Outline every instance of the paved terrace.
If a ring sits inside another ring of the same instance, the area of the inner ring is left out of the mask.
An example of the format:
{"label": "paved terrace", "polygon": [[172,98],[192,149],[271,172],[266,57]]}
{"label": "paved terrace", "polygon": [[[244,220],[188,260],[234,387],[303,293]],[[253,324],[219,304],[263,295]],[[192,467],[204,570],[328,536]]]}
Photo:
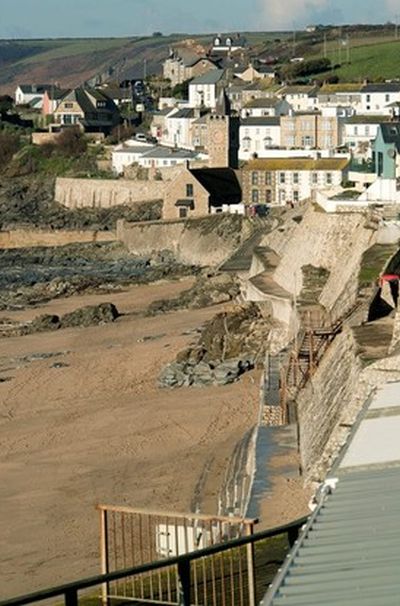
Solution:
{"label": "paved terrace", "polygon": [[380,606],[398,606],[400,602],[400,424],[400,382],[387,384],[378,390],[364,408],[344,450],[322,488],[318,500],[318,505],[291,553],[286,564],[271,586],[262,602],[262,606],[339,606],[347,605]]}

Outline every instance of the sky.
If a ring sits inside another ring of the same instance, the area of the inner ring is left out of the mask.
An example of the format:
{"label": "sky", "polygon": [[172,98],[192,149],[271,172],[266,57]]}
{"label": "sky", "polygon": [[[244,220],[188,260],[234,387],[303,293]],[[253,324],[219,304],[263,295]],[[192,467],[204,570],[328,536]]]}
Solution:
{"label": "sky", "polygon": [[313,23],[337,24],[350,23],[377,23],[400,20],[400,0],[63,0],[0,0],[0,38],[71,37],[95,37],[147,35],[159,30],[165,34],[178,32],[193,33],[213,33],[256,30],[261,31],[300,28]]}

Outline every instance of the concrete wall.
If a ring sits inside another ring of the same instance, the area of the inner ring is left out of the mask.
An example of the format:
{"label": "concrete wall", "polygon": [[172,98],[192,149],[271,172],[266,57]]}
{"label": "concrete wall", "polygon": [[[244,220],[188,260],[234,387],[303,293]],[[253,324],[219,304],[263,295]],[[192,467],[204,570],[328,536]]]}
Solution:
{"label": "concrete wall", "polygon": [[117,240],[114,232],[85,230],[78,231],[68,230],[48,230],[22,229],[23,228],[6,231],[0,231],[0,249],[20,248],[24,248],[40,246],[60,246],[73,243],[98,242],[108,242]]}
{"label": "concrete wall", "polygon": [[55,190],[55,200],[68,208],[96,207],[101,208],[107,208],[118,205],[128,204],[163,199],[166,183],[163,181],[139,181],[117,180],[85,179],[61,178],[57,178]]}
{"label": "concrete wall", "polygon": [[365,216],[359,213],[334,215],[315,211],[311,206],[306,212],[302,221],[292,233],[283,250],[281,261],[274,274],[275,281],[281,286],[290,292],[299,295],[303,287],[302,266],[309,265],[326,268],[330,273],[329,278],[320,295],[319,302],[335,315],[341,315],[355,303],[360,265],[363,253],[376,242],[377,232],[365,227]]}
{"label": "concrete wall", "polygon": [[131,223],[121,220],[117,222],[117,238],[125,244],[132,253],[145,255],[153,252],[167,250],[171,251],[181,263],[205,266],[217,266],[230,256],[242,242],[250,236],[253,228],[250,220],[236,215],[213,215],[199,219]]}

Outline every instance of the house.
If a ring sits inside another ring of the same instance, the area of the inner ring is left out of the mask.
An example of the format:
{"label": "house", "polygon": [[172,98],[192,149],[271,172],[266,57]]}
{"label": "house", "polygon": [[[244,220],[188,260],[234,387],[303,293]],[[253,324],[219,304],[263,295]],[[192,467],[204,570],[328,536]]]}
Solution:
{"label": "house", "polygon": [[262,117],[248,117],[241,120],[239,134],[240,141],[239,156],[239,160],[248,160],[255,156],[262,158],[268,149],[280,147],[281,143],[281,129],[279,117]]}
{"label": "house", "polygon": [[87,132],[101,132],[107,135],[120,121],[120,115],[118,109],[113,101],[100,90],[92,88],[78,88],[73,90],[64,97],[58,105],[53,114],[56,125],[65,126],[77,125]]}
{"label": "house", "polygon": [[390,105],[395,102],[400,100],[400,82],[395,82],[391,83],[366,84],[362,87],[360,92],[361,96],[361,100],[359,113],[363,114],[382,115],[391,115],[392,111]]}
{"label": "house", "polygon": [[177,107],[167,107],[160,110],[153,112],[152,117],[150,128],[151,135],[161,141],[166,134],[167,127],[166,122],[167,117],[172,113],[177,111]]}
{"label": "house", "polygon": [[238,70],[234,70],[234,76],[246,82],[253,82],[257,80],[268,80],[273,81],[276,76],[276,72],[271,66],[251,63],[246,67]]}
{"label": "house", "polygon": [[65,96],[71,92],[71,89],[63,89],[56,87],[51,87],[50,89],[45,91],[43,98],[42,107],[42,115],[47,116],[52,115],[61,101]]}
{"label": "house", "polygon": [[365,158],[370,156],[372,142],[376,139],[380,125],[390,120],[389,116],[358,115],[354,115],[345,120],[344,125],[343,140],[343,144],[347,146],[352,151],[355,156],[363,157]]}
{"label": "house", "polygon": [[189,107],[204,107],[212,109],[215,109],[219,93],[223,80],[225,71],[217,69],[208,72],[201,76],[192,80],[189,85]]}
{"label": "house", "polygon": [[198,108],[193,108],[177,109],[174,111],[169,113],[165,118],[165,129],[160,140],[161,144],[168,146],[172,146],[190,149],[192,148],[192,126],[195,121],[201,117],[205,112]]}
{"label": "house", "polygon": [[123,174],[125,169],[133,164],[138,163],[141,158],[147,153],[155,149],[155,146],[149,143],[143,143],[133,140],[129,140],[115,147],[112,153],[112,169],[115,174]]}
{"label": "house", "polygon": [[198,77],[210,71],[218,68],[217,63],[208,57],[198,55],[185,49],[180,49],[178,50],[171,50],[169,57],[163,62],[163,77],[170,80],[172,87],[191,79]]}
{"label": "house", "polygon": [[278,206],[283,206],[287,204],[294,204],[313,197],[318,190],[329,189],[339,186],[347,177],[349,158],[335,158],[279,158],[255,159],[247,162],[242,171],[243,200],[245,204],[264,204]]}
{"label": "house", "polygon": [[286,99],[281,99],[275,96],[268,97],[261,97],[250,101],[243,106],[241,113],[242,118],[249,117],[255,118],[258,117],[267,117],[265,116],[274,117],[284,115],[288,115],[292,109],[292,106],[288,103]]}
{"label": "house", "polygon": [[34,99],[36,105],[38,109],[42,109],[43,98],[46,90],[50,90],[53,86],[50,84],[34,84],[30,85],[19,85],[16,90],[15,95],[15,105],[29,105]]}
{"label": "house", "polygon": [[295,112],[291,115],[281,117],[281,143],[282,147],[293,148],[309,148],[330,149],[338,147],[342,144],[343,121],[335,115],[331,116],[324,115],[319,111],[314,111],[304,112]]}
{"label": "house", "polygon": [[173,180],[167,185],[164,198],[163,213],[163,219],[192,218],[199,217],[218,212],[242,212],[241,205],[242,195],[240,184],[235,171],[229,168],[211,168],[191,169],[185,166]]}
{"label": "house", "polygon": [[226,93],[230,101],[232,109],[239,113],[244,105],[243,98],[243,92],[246,88],[247,84],[243,80],[236,79],[231,83],[230,83],[228,88],[226,88]]}
{"label": "house", "polygon": [[361,112],[361,90],[364,85],[357,83],[342,83],[338,84],[324,84],[319,90],[317,94],[318,101],[317,104],[319,108],[330,107],[348,106],[353,108],[354,112],[359,113]]}
{"label": "house", "polygon": [[292,106],[295,111],[307,111],[318,108],[318,95],[319,87],[314,85],[295,85],[293,86],[285,86],[278,91],[276,95],[286,99],[288,103]]}
{"label": "house", "polygon": [[104,85],[104,86],[96,88],[114,102],[117,107],[127,106],[133,104],[134,93],[132,87],[121,88],[117,86],[112,86]]}
{"label": "house", "polygon": [[394,180],[400,177],[400,122],[390,122],[380,124],[378,130],[376,138],[372,145],[372,157],[374,168],[378,178]]}
{"label": "house", "polygon": [[277,96],[277,92],[282,87],[275,85],[269,85],[264,81],[255,81],[257,82],[250,83],[245,86],[242,91],[242,104],[245,105],[254,100],[260,98],[265,98],[270,97]]}
{"label": "house", "polygon": [[138,164],[146,168],[161,168],[172,167],[181,164],[185,164],[188,162],[197,160],[203,157],[197,152],[185,149],[157,146],[156,146],[143,154],[138,160]]}
{"label": "house", "polygon": [[212,54],[227,53],[232,53],[246,49],[247,44],[246,39],[238,34],[234,35],[230,35],[224,36],[218,35],[213,39],[212,48]]}

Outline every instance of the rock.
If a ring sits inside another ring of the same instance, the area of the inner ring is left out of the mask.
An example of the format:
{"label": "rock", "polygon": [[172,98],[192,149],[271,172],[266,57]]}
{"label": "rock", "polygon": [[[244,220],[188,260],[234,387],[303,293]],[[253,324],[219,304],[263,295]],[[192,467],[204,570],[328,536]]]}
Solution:
{"label": "rock", "polygon": [[181,364],[173,363],[165,367],[161,373],[159,377],[159,385],[162,387],[182,387],[187,381],[187,377],[183,371],[183,367]]}
{"label": "rock", "polygon": [[61,324],[62,328],[73,327],[84,327],[103,324],[112,322],[120,316],[120,315],[115,305],[111,303],[104,303],[97,305],[84,307],[64,315],[61,320]]}
{"label": "rock", "polygon": [[59,329],[61,325],[59,316],[50,314],[47,314],[36,317],[31,324],[27,326],[26,330],[29,334],[32,333],[50,331]]}

